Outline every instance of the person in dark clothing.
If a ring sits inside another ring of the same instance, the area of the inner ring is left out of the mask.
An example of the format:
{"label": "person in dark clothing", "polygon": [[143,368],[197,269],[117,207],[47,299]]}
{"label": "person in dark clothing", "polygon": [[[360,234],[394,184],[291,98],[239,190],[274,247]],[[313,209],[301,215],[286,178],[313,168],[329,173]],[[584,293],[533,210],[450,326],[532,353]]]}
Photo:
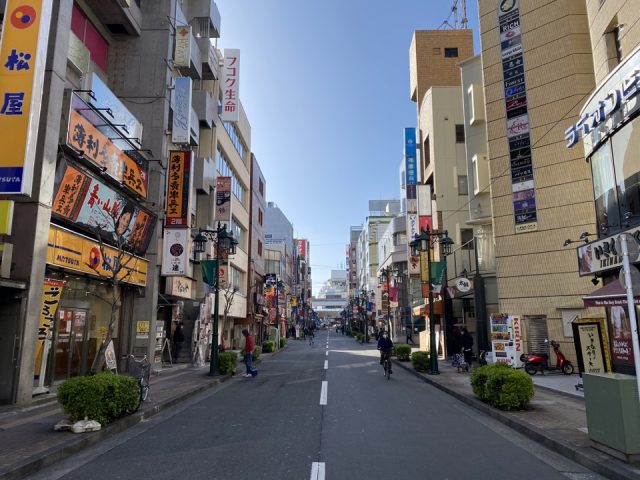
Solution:
{"label": "person in dark clothing", "polygon": [[472,348],[474,343],[473,338],[469,333],[466,328],[462,328],[460,340],[461,340],[462,348],[464,356],[465,363],[465,367],[466,371],[469,371],[471,365],[472,359]]}
{"label": "person in dark clothing", "polygon": [[413,340],[413,333],[411,328],[406,328],[406,342],[408,345],[410,341],[412,345],[415,345],[415,343]]}
{"label": "person in dark clothing", "polygon": [[179,355],[182,349],[183,344],[185,339],[184,336],[184,323],[180,322],[175,331],[173,335],[174,355],[174,360],[177,364],[179,357]]}
{"label": "person in dark clothing", "polygon": [[[382,331],[378,341],[377,349],[381,351],[380,360],[380,364],[383,365],[385,358],[390,358],[392,352],[393,346],[393,342],[388,336],[387,331]],[[390,374],[391,372],[391,362],[390,365]]]}

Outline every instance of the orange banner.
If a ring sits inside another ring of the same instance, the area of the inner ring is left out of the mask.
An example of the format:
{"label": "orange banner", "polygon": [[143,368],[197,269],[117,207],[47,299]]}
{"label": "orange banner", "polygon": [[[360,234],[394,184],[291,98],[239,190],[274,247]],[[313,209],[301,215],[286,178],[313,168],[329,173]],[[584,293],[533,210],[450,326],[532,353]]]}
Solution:
{"label": "orange banner", "polygon": [[59,280],[45,279],[44,282],[38,331],[38,338],[36,348],[36,358],[34,372],[36,376],[40,374],[42,358],[44,347],[44,341],[51,338],[51,334],[65,281]]}
{"label": "orange banner", "polygon": [[165,226],[176,227],[182,226],[189,227],[190,212],[191,170],[190,159],[191,161],[191,152],[185,151],[170,151],[167,175],[166,208]]}

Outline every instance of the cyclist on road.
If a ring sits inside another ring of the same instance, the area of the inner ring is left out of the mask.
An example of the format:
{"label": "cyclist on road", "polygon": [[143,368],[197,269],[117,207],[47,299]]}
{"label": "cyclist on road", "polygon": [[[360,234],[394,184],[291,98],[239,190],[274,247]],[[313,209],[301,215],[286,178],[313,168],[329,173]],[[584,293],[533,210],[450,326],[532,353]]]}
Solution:
{"label": "cyclist on road", "polygon": [[389,359],[389,373],[392,373],[391,368],[391,363],[390,358],[393,346],[393,342],[388,336],[387,331],[382,331],[378,341],[377,349],[381,352],[380,360],[380,364],[384,366],[384,362],[385,358]]}

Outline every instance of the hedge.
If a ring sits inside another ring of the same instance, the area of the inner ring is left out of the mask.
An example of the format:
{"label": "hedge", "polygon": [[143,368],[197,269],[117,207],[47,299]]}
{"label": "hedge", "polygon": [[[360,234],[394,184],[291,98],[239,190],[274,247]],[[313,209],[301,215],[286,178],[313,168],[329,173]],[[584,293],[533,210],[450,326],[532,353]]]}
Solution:
{"label": "hedge", "polygon": [[252,361],[256,361],[258,359],[262,352],[262,348],[260,346],[256,346],[252,354]]}
{"label": "hedge", "polygon": [[234,373],[236,369],[238,356],[237,352],[230,351],[227,351],[219,353],[219,364],[218,368],[220,373],[224,375],[230,373]]}
{"label": "hedge", "polygon": [[282,337],[279,341],[279,346],[280,348],[284,348],[286,346],[287,342],[287,338]]}
{"label": "hedge", "polygon": [[137,380],[129,376],[114,374],[110,372],[104,372],[93,376],[82,376],[70,378],[61,384],[57,391],[57,398],[62,407],[64,413],[68,415],[70,421],[74,422],[85,419],[98,421],[101,425],[106,425],[112,421],[136,410],[139,403],[139,386]]}
{"label": "hedge", "polygon": [[534,395],[533,383],[531,377],[523,371],[513,369],[505,364],[498,363],[490,365],[483,366],[474,370],[471,375],[471,383],[474,394],[481,400],[488,403],[493,406],[502,410],[509,410],[524,409]]}
{"label": "hedge", "polygon": [[411,348],[408,344],[398,343],[394,345],[394,351],[396,356],[399,361],[409,361],[411,353]]}
{"label": "hedge", "polygon": [[267,340],[269,341],[264,341],[262,347],[262,352],[265,353],[270,353],[275,351],[275,342],[273,341]]}
{"label": "hedge", "polygon": [[414,369],[418,371],[425,372],[429,370],[430,366],[429,358],[430,356],[428,352],[420,351],[416,351],[411,354],[411,359]]}

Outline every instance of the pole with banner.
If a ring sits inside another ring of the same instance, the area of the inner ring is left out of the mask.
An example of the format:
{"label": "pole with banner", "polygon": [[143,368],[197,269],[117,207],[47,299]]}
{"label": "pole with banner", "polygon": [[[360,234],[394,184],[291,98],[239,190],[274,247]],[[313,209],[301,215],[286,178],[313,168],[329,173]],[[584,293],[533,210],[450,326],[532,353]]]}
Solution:
{"label": "pole with banner", "polygon": [[38,386],[33,390],[33,395],[48,393],[49,389],[44,386],[47,366],[47,358],[51,347],[52,333],[56,315],[65,281],[59,280],[45,279],[44,284],[41,302],[41,309],[38,330],[38,340],[39,344],[36,349],[35,369],[34,373],[38,376]]}

